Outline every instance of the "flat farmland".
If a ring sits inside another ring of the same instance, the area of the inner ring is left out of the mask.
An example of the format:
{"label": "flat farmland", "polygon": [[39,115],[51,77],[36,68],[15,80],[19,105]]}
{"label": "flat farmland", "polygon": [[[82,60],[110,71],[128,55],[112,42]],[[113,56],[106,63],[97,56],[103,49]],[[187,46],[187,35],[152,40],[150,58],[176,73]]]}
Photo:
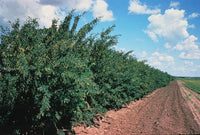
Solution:
{"label": "flat farmland", "polygon": [[185,78],[187,79],[182,79],[183,82],[186,87],[198,93],[199,95],[200,93],[200,79],[189,79]]}
{"label": "flat farmland", "polygon": [[124,108],[117,111],[112,110],[107,113],[104,118],[97,121],[96,126],[86,127],[82,126],[74,127],[75,133],[79,135],[97,135],[101,134],[114,135],[112,134],[120,135],[125,134],[129,135],[134,134],[199,134],[200,132],[200,109],[199,111],[200,100],[197,99],[200,98],[200,95],[184,86],[182,81],[177,81],[177,80],[170,83],[170,85],[156,90],[152,93],[141,99],[137,101],[133,101]]}

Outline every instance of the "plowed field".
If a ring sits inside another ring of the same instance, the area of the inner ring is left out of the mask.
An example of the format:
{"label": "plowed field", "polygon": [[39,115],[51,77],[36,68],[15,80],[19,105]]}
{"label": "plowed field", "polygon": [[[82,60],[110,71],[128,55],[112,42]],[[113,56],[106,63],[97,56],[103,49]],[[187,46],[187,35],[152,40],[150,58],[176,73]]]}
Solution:
{"label": "plowed field", "polygon": [[186,88],[180,83],[182,82],[172,81],[169,86],[161,88],[156,90],[152,93],[144,98],[140,100],[131,102],[126,107],[121,109],[117,111],[108,111],[104,118],[98,121],[97,122],[96,126],[87,127],[81,126],[75,127],[74,130],[76,134],[81,135],[89,134],[90,135],[120,135],[143,134],[200,134],[200,122],[199,124],[200,113],[197,105],[200,105],[199,101],[196,97],[200,97],[200,95],[193,92],[193,97],[189,99],[185,93],[189,93],[192,91],[184,89]]}

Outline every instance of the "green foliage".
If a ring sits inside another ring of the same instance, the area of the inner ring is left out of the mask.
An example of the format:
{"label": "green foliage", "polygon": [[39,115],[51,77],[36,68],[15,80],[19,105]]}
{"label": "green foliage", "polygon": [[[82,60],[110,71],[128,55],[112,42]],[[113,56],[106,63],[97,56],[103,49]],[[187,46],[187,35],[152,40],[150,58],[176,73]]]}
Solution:
{"label": "green foliage", "polygon": [[184,85],[190,89],[198,93],[199,95],[200,93],[200,79],[181,79],[184,81]]}
{"label": "green foliage", "polygon": [[98,22],[98,19],[91,21],[78,30],[76,28],[79,20],[82,15],[74,16],[73,10],[58,27],[57,21],[53,19],[51,28],[40,28],[36,19],[29,18],[25,24],[20,26],[19,20],[12,24],[10,29],[2,29],[0,49],[0,129],[8,127],[10,131],[23,133],[28,132],[35,135],[37,130],[47,132],[51,129],[57,130],[57,134],[63,134],[62,128],[70,128],[78,123],[82,123],[90,125],[99,113],[104,114],[108,109],[119,108],[124,104],[136,99],[138,99],[151,92],[155,89],[161,87],[166,86],[174,78],[169,75],[151,67],[139,61],[128,53],[121,53],[110,48],[117,44],[117,35],[113,36],[110,34],[114,27],[113,26],[100,33],[95,35],[88,35]]}

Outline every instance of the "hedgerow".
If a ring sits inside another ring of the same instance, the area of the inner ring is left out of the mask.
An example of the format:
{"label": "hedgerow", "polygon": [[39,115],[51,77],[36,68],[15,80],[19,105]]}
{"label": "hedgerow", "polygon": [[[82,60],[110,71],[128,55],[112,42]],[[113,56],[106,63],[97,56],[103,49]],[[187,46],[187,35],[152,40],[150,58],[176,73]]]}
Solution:
{"label": "hedgerow", "polygon": [[145,64],[145,61],[138,61],[135,57],[130,55],[131,52],[126,53],[118,52],[111,47],[117,45],[118,35],[111,35],[114,26],[109,27],[103,32],[95,34],[91,34],[91,32],[99,20],[95,19],[78,29],[77,28],[79,20],[82,15],[75,16],[71,11],[60,25],[54,19],[50,28],[40,28],[36,19],[29,18],[22,26],[18,20],[12,24],[10,29],[2,28],[0,51],[0,129],[8,130],[14,133],[24,133],[37,134],[42,132],[46,133],[57,130],[58,135],[63,133],[61,129],[65,128],[69,129],[79,123],[90,125],[98,114],[103,114],[110,109],[119,108],[124,104],[136,99],[138,99],[151,92],[155,89],[169,84],[173,77],[168,74],[153,68]]}

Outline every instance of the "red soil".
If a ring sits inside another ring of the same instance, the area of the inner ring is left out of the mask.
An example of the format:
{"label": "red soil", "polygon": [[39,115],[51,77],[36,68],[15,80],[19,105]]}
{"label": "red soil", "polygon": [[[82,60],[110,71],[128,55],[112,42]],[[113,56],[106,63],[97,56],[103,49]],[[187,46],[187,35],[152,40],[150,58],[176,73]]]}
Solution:
{"label": "red soil", "polygon": [[[194,115],[194,110],[191,109],[191,105],[189,105],[186,98],[180,89],[177,81],[172,81],[169,86],[158,89],[149,95],[142,99],[137,101],[129,102],[131,103],[124,108],[117,111],[110,111],[106,113],[105,117],[101,120],[97,122],[97,126],[86,127],[82,126],[74,127],[75,134],[82,135],[88,134],[91,135],[120,135],[143,134],[200,134],[200,126],[197,117],[197,115],[199,119],[200,113],[195,113]],[[180,88],[183,88],[182,84]],[[196,103],[196,100],[192,101]]]}
{"label": "red soil", "polygon": [[185,98],[190,108],[190,109],[192,112],[194,116],[194,118],[199,125],[200,125],[200,95],[193,91],[183,85],[184,82],[179,81],[178,83],[180,87],[180,89],[184,98]]}

